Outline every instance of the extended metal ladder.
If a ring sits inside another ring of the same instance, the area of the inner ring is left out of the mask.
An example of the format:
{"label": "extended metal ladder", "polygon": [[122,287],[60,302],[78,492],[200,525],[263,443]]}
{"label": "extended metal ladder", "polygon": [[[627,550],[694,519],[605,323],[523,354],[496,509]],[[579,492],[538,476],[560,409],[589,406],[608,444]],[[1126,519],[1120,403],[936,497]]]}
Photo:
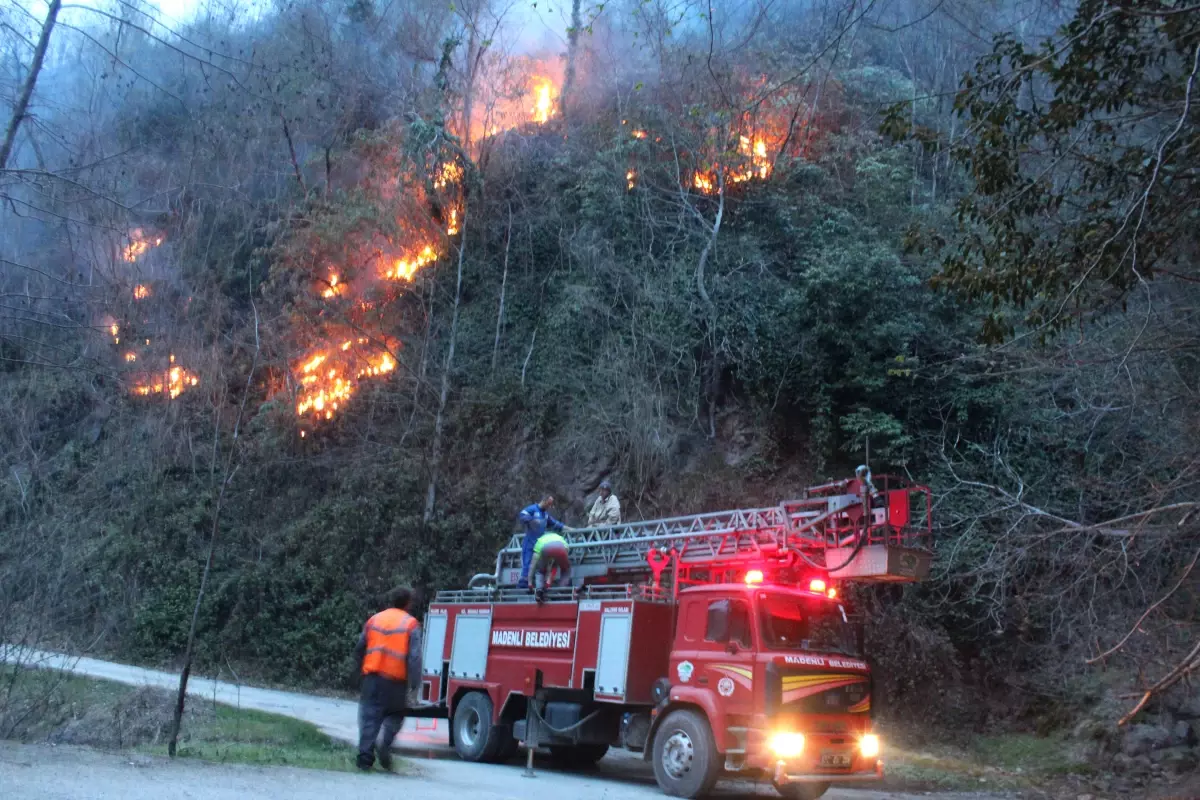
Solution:
{"label": "extended metal ladder", "polygon": [[[750,565],[794,562],[842,579],[906,582],[921,580],[929,572],[931,537],[930,490],[894,476],[879,476],[877,489],[868,472],[862,477],[807,488],[802,498],[766,508],[741,509],[654,520],[627,522],[613,526],[569,530],[562,534],[568,543],[574,584],[591,579],[640,580],[651,574],[655,584],[668,565],[681,570],[736,570]],[[517,533],[498,554],[495,575],[476,575],[470,585],[514,586],[519,580],[524,533]]]}

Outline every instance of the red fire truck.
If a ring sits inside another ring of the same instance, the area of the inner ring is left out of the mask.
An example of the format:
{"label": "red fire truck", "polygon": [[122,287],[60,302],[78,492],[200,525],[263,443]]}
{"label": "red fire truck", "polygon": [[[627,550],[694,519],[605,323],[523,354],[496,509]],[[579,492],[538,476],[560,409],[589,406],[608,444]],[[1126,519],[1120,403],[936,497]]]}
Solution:
{"label": "red fire truck", "polygon": [[929,489],[889,476],[875,479],[862,467],[854,479],[808,488],[801,499],[771,506],[570,531],[571,585],[549,589],[540,604],[528,590],[518,588],[522,537],[516,534],[498,555],[495,574],[476,575],[465,590],[439,592],[424,621],[423,695],[428,704],[413,715],[449,718],[451,744],[468,761],[501,761],[513,757],[519,748],[546,749],[560,764],[595,764],[612,746],[630,749],[652,762],[659,787],[669,795],[691,798],[706,793],[722,773],[769,779],[786,798],[817,798],[834,782],[881,779],[880,743],[871,726],[871,677],[859,634],[837,590],[841,581],[917,582],[928,573],[932,549]]}

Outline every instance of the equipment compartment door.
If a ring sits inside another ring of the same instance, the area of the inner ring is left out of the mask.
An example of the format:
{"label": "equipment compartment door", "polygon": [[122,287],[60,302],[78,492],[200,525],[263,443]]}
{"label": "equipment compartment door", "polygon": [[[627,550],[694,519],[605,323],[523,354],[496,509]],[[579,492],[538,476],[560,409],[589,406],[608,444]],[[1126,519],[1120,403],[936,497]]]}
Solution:
{"label": "equipment compartment door", "polygon": [[632,627],[632,615],[628,613],[604,613],[601,622],[599,648],[595,680],[595,695],[623,699],[625,694],[630,645],[630,635]]}
{"label": "equipment compartment door", "polygon": [[487,609],[482,613],[474,614],[465,612],[459,613],[455,620],[451,655],[450,676],[459,679],[484,679],[486,672],[491,630],[491,610]]}
{"label": "equipment compartment door", "polygon": [[447,625],[447,614],[443,612],[432,612],[427,615],[425,621],[422,660],[422,671],[425,676],[440,676],[442,672],[446,629]]}

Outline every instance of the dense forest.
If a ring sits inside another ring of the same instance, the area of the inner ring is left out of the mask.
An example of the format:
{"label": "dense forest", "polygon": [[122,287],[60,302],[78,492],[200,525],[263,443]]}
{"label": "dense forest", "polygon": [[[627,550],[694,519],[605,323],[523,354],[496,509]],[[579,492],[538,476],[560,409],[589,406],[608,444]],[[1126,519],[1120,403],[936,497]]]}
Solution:
{"label": "dense forest", "polygon": [[402,582],[433,591],[488,569],[522,506],[551,491],[566,523],[578,525],[600,480],[611,480],[629,519],[773,504],[864,462],[933,487],[937,546],[932,579],[909,589],[856,587],[886,715],[948,726],[1067,726],[1097,708],[1108,723],[1188,700],[1199,662],[1200,316],[1199,114],[1200,8],[1184,0],[961,0],[630,0],[563,7],[498,0],[280,0],[263,4],[197,3],[182,22],[139,2],[21,2],[0,9],[5,115],[0,174],[0,640],[177,666],[194,624],[196,665],[298,686],[344,687],[355,633],[383,590]]}

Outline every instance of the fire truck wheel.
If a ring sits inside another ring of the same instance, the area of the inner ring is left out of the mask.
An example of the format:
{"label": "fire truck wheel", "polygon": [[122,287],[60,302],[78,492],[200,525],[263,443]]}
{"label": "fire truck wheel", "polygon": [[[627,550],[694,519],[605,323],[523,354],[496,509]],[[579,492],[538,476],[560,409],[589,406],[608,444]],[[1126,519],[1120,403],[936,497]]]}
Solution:
{"label": "fire truck wheel", "polygon": [[817,800],[825,794],[830,787],[830,783],[803,784],[793,783],[780,786],[776,784],[776,788],[780,795],[788,800]]}
{"label": "fire truck wheel", "polygon": [[695,798],[704,795],[711,789],[719,774],[722,764],[707,719],[696,711],[680,709],[672,712],[665,718],[656,731],[653,746],[653,759],[656,781],[665,794],[676,797]]}
{"label": "fire truck wheel", "polygon": [[488,762],[496,759],[502,744],[501,731],[492,722],[492,702],[484,692],[471,692],[462,698],[455,709],[452,730],[455,750],[462,759],[471,762]]}
{"label": "fire truck wheel", "polygon": [[575,746],[554,746],[550,748],[552,758],[556,764],[568,768],[579,768],[593,766],[605,756],[610,748],[607,744],[588,744]]}

